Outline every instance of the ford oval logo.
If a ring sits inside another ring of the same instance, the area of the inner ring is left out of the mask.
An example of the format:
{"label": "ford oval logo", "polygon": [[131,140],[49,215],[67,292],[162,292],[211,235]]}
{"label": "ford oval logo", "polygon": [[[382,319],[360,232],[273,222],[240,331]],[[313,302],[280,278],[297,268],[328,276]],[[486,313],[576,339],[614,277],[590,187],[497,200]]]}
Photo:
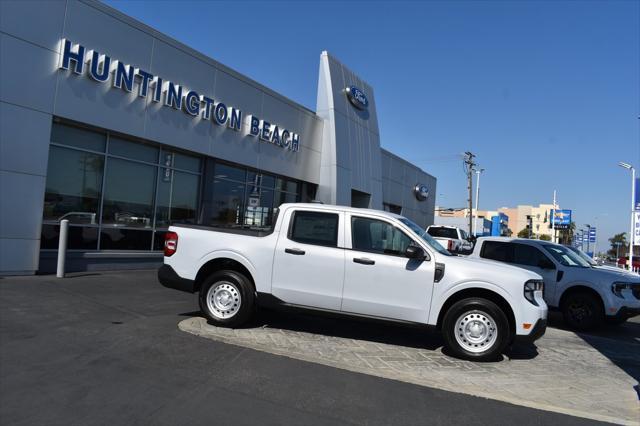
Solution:
{"label": "ford oval logo", "polygon": [[415,185],[414,190],[414,194],[417,200],[422,201],[426,200],[428,198],[429,194],[429,190],[427,186],[419,183]]}
{"label": "ford oval logo", "polygon": [[361,90],[354,86],[348,86],[345,90],[347,96],[352,105],[358,109],[363,110],[367,109],[369,104],[368,100],[365,94]]}

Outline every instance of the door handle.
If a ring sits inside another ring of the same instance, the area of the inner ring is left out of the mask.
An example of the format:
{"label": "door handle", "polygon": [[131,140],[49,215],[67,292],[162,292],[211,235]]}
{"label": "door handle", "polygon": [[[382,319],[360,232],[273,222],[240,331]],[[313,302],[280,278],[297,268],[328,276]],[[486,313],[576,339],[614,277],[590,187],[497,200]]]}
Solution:
{"label": "door handle", "polygon": [[285,253],[296,255],[305,255],[305,252],[306,251],[295,248],[286,248],[285,251]]}
{"label": "door handle", "polygon": [[375,261],[367,258],[353,258],[353,262],[365,265],[374,265],[375,263]]}

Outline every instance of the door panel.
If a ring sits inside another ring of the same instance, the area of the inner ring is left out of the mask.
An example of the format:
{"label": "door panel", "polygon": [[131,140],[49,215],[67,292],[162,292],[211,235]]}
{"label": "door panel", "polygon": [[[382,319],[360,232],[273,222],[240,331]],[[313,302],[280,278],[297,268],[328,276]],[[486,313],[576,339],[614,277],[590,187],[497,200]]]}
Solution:
{"label": "door panel", "polygon": [[402,255],[413,239],[387,221],[347,215],[349,219],[352,250],[345,251],[345,279],[342,306],[342,311],[346,312],[425,323],[428,319],[434,276],[433,262],[422,260],[410,259]]}
{"label": "door panel", "polygon": [[344,278],[345,251],[343,247],[343,233],[342,229],[343,213],[321,213],[289,210],[285,213],[284,224],[293,221],[289,230],[281,230],[275,250],[272,280],[272,291],[273,295],[288,303],[334,310],[340,310]]}

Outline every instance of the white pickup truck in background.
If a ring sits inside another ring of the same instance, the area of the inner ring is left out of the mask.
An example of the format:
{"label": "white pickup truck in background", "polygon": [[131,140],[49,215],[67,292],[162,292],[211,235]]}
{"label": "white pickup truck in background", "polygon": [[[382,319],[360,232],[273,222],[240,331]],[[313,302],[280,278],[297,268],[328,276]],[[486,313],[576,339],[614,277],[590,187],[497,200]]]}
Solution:
{"label": "white pickup truck in background", "polygon": [[624,271],[593,266],[571,248],[545,241],[502,237],[480,237],[477,241],[471,257],[493,260],[524,268],[543,276],[545,283],[544,298],[549,307],[560,309],[568,326],[576,330],[588,330],[596,327],[605,321],[612,324],[621,324],[631,317],[640,314],[640,275]]}
{"label": "white pickup truck in background", "polygon": [[199,294],[200,307],[213,325],[235,327],[249,322],[257,305],[272,307],[295,307],[347,315],[436,326],[442,331],[446,346],[454,356],[484,361],[495,358],[517,337],[532,341],[542,336],[546,328],[547,307],[542,298],[543,283],[539,275],[519,268],[450,255],[420,227],[402,216],[380,211],[316,204],[282,204],[275,215],[273,227],[267,232],[258,234],[229,229],[190,225],[170,227],[166,235],[164,264],[158,272],[160,282],[167,287]]}
{"label": "white pickup truck in background", "polygon": [[466,231],[456,227],[440,225],[432,225],[426,228],[427,233],[437,241],[445,248],[452,253],[461,253],[470,252],[473,248],[473,244],[469,241],[469,237]]}

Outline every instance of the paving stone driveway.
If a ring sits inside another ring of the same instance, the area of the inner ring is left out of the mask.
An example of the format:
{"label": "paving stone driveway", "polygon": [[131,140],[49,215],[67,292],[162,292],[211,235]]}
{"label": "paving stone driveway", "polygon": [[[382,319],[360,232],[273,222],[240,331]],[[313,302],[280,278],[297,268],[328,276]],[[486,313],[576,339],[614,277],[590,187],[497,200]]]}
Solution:
{"label": "paving stone driveway", "polygon": [[457,360],[442,353],[440,336],[428,331],[353,322],[334,323],[331,319],[287,318],[276,316],[254,327],[239,329],[219,328],[208,324],[204,318],[195,317],[184,320],[178,325],[181,330],[207,338],[271,353],[353,371],[461,393],[465,393],[531,407],[623,424],[640,424],[640,403],[635,388],[640,367],[640,338],[622,341],[596,336],[584,339],[571,332],[553,328],[548,329],[546,335],[533,346],[516,346],[512,352],[500,362],[479,363]]}

